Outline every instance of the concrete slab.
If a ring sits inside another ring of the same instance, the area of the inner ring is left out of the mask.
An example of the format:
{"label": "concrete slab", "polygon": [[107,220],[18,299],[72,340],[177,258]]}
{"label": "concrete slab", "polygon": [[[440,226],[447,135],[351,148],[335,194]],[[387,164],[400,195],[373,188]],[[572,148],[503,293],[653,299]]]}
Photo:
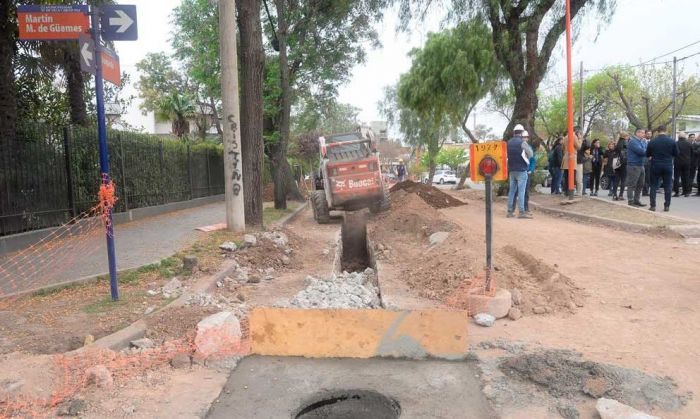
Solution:
{"label": "concrete slab", "polygon": [[443,361],[415,361],[380,359],[313,359],[252,356],[244,359],[231,374],[219,397],[214,403],[207,416],[212,419],[245,418],[272,419],[294,418],[293,414],[304,404],[313,400],[318,393],[339,390],[374,390],[399,402],[401,408],[401,419],[433,418],[440,419],[468,418],[475,419],[497,417],[482,393],[476,371],[470,363]]}
{"label": "concrete slab", "polygon": [[429,310],[403,311],[372,309],[298,309],[258,307],[250,313],[251,350],[253,354],[273,356],[297,356],[327,358],[339,357],[356,358],[388,357],[418,359],[430,357],[450,360],[465,359],[468,352],[467,331],[469,319],[466,311]]}

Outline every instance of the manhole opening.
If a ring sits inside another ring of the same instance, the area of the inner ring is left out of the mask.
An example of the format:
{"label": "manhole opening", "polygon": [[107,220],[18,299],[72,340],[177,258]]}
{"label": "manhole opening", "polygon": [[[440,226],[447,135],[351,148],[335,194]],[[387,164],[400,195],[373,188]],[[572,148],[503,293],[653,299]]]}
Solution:
{"label": "manhole opening", "polygon": [[377,392],[368,390],[344,390],[317,395],[302,405],[300,409],[292,417],[296,419],[397,419],[401,416],[401,409],[398,402]]}
{"label": "manhole opening", "polygon": [[360,272],[369,267],[373,268],[369,252],[367,241],[367,217],[366,213],[362,211],[356,212],[347,212],[345,213],[341,230],[342,249],[341,262],[341,271],[352,272]]}

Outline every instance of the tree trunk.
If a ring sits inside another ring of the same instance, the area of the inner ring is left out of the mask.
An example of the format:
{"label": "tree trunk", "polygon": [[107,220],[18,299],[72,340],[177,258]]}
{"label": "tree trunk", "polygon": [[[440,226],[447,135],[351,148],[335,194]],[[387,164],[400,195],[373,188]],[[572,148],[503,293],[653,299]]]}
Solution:
{"label": "tree trunk", "polygon": [[87,110],[84,94],[84,78],[80,66],[80,62],[79,51],[77,43],[72,42],[64,46],[64,71],[66,76],[70,110],[71,124],[86,125],[88,121]]}
{"label": "tree trunk", "polygon": [[0,145],[6,150],[0,150],[4,158],[8,159],[9,145],[16,137],[17,109],[15,81],[12,63],[15,55],[15,33],[17,30],[16,22],[13,16],[15,12],[14,1],[6,0],[0,0]]}
{"label": "tree trunk", "polygon": [[281,98],[281,106],[279,122],[280,135],[278,142],[274,147],[272,162],[273,166],[274,196],[275,209],[286,209],[286,199],[288,191],[288,182],[285,177],[289,175],[291,171],[284,168],[288,166],[287,159],[287,150],[290,132],[291,95],[290,72],[287,53],[287,40],[288,30],[286,12],[287,14],[286,0],[275,0],[278,20],[277,37],[279,44],[279,63]]}
{"label": "tree trunk", "polygon": [[240,30],[240,46],[241,78],[242,86],[240,90],[241,98],[241,132],[243,167],[243,182],[245,205],[246,224],[250,226],[263,226],[263,184],[262,177],[264,169],[263,110],[263,81],[264,57],[260,16],[260,0],[239,0],[237,4],[239,14],[238,18]]}
{"label": "tree trunk", "polygon": [[536,85],[533,89],[528,86],[520,91],[516,91],[516,99],[513,112],[513,115],[503,134],[503,138],[506,139],[511,136],[513,128],[516,124],[521,124],[529,133],[531,137],[535,136],[535,114],[538,104],[538,99],[536,93]]}

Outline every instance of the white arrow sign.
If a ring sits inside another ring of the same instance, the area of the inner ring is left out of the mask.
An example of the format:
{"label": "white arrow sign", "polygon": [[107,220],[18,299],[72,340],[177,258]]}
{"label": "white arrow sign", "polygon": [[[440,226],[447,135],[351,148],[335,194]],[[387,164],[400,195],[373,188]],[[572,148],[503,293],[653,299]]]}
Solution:
{"label": "white arrow sign", "polygon": [[118,33],[125,33],[134,22],[132,18],[122,10],[114,10],[120,17],[112,17],[108,20],[111,26],[120,26],[116,31]]}
{"label": "white arrow sign", "polygon": [[90,67],[92,65],[91,61],[95,58],[92,51],[90,51],[90,44],[86,43],[84,43],[81,48],[81,53],[82,57],[85,62],[86,66]]}

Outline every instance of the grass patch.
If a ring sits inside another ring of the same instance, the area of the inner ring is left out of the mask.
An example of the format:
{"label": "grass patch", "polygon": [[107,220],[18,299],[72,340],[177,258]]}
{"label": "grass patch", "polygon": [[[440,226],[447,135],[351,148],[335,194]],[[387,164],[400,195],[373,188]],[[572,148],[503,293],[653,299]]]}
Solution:
{"label": "grass patch", "polygon": [[116,301],[112,301],[111,296],[106,296],[87,305],[82,308],[82,312],[83,311],[88,314],[101,314],[116,309],[126,306],[130,303],[130,299],[123,295],[120,299]]}
{"label": "grass patch", "polygon": [[285,216],[290,214],[302,204],[300,203],[292,201],[287,203],[287,209],[282,210],[271,207],[267,207],[263,209],[263,221],[264,225],[269,225],[269,224],[279,220]]}

